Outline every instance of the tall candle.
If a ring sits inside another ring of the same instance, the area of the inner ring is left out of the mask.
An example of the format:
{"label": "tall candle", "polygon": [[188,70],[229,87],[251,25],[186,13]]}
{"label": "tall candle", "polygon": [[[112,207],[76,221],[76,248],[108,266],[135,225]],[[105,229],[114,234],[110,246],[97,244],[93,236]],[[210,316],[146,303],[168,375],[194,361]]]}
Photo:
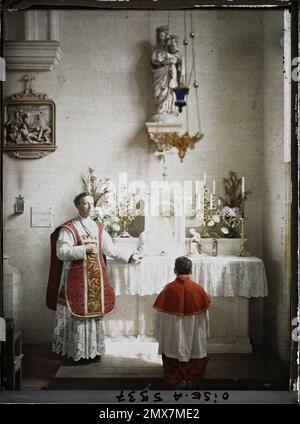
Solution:
{"label": "tall candle", "polygon": [[196,209],[200,209],[201,203],[201,193],[203,196],[203,193],[202,186],[200,181],[196,181],[195,194],[195,205]]}
{"label": "tall candle", "polygon": [[133,209],[133,205],[134,207],[133,203],[133,199],[132,195],[130,196],[129,207],[131,209]]}
{"label": "tall candle", "polygon": [[213,206],[213,197],[211,193],[210,195],[210,206],[211,210]]}
{"label": "tall candle", "polygon": [[245,177],[242,177],[242,198],[244,198],[245,192]]}
{"label": "tall candle", "polygon": [[218,206],[221,206],[221,201],[222,200],[218,199]]}
{"label": "tall candle", "polygon": [[216,183],[214,179],[213,182],[213,195],[215,195]]}

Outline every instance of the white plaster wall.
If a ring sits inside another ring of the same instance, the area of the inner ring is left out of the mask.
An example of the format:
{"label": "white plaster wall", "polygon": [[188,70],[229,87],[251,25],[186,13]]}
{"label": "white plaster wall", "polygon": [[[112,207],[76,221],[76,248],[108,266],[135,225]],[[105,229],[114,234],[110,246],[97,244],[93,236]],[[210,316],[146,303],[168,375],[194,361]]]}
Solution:
{"label": "white plaster wall", "polygon": [[[130,180],[138,178],[149,182],[160,177],[160,163],[154,156],[145,131],[145,123],[152,115],[151,74],[149,68],[149,46],[155,42],[155,28],[167,22],[168,12],[140,11],[60,11],[60,38],[63,55],[61,61],[53,71],[35,74],[34,90],[46,93],[55,100],[57,108],[57,151],[40,160],[16,160],[4,155],[4,240],[5,250],[21,273],[24,307],[23,328],[25,341],[36,342],[50,341],[54,315],[44,305],[50,254],[49,235],[52,230],[30,228],[30,207],[39,205],[54,206],[54,227],[76,213],[71,200],[81,189],[80,179],[90,165],[98,175],[116,180],[119,172],[127,172]],[[209,184],[216,177],[217,193],[221,194],[222,177],[231,169],[246,177],[246,188],[255,192],[246,206],[248,248],[253,255],[262,257],[263,229],[263,89],[262,85],[263,59],[263,17],[261,11],[230,11],[199,11],[194,19],[196,34],[200,35],[196,46],[200,91],[200,110],[204,137],[193,152],[188,153],[182,165],[175,157],[169,167],[169,178],[195,179],[207,171]],[[22,91],[21,73],[9,72],[5,86],[6,94]],[[183,15],[179,12],[170,12],[170,31],[179,35],[183,35]],[[25,197],[25,214],[18,216],[13,215],[14,198],[20,194]]]}
{"label": "white plaster wall", "polygon": [[263,90],[263,137],[264,141],[263,152],[264,205],[263,222],[263,256],[268,277],[269,289],[269,295],[264,302],[264,344],[272,351],[280,356],[285,362],[289,361],[290,318],[289,313],[289,275],[287,261],[289,257],[288,211],[289,207],[288,190],[290,178],[289,164],[284,163],[284,144],[283,121],[284,117],[283,110],[284,105],[283,68],[284,51],[280,41],[283,36],[283,14],[279,12],[267,11],[264,17],[264,57]]}

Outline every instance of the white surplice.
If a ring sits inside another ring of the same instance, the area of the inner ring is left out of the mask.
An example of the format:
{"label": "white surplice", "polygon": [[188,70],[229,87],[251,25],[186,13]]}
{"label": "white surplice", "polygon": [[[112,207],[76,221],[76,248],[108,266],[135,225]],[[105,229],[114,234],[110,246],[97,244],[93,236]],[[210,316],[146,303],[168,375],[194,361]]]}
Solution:
{"label": "white surplice", "polygon": [[[76,361],[82,358],[88,359],[104,353],[105,349],[105,331],[102,317],[90,318],[81,318],[74,316],[66,306],[58,304],[56,312],[52,347],[53,351],[72,358]],[[60,229],[56,247],[56,252],[57,256],[63,263],[62,273],[60,283],[60,289],[65,283],[67,274],[73,260],[84,260],[86,256],[86,246],[77,246],[72,232],[68,229],[64,227]],[[120,251],[114,244],[109,234],[103,229],[101,241],[102,251],[105,255],[125,262],[129,261],[131,253]],[[78,215],[73,221],[76,227],[78,225],[88,235],[94,237],[98,237],[98,226],[90,217],[84,218]]]}
{"label": "white surplice", "polygon": [[154,334],[159,343],[158,354],[164,354],[170,358],[174,358],[182,362],[187,362],[193,358],[203,358],[207,356],[207,340],[209,336],[209,312],[207,310],[201,313],[193,315],[180,316],[158,311],[156,311]]}

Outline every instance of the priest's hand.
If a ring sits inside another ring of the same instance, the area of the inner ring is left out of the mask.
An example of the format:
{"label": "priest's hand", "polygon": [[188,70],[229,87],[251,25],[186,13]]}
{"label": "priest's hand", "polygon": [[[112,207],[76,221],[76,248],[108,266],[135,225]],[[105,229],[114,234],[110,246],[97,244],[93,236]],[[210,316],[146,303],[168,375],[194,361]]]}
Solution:
{"label": "priest's hand", "polygon": [[97,254],[97,252],[98,250],[96,245],[94,244],[88,244],[84,247],[86,247],[86,253],[89,254]]}
{"label": "priest's hand", "polygon": [[140,254],[136,253],[130,256],[129,263],[137,264],[140,263],[143,258],[144,257]]}

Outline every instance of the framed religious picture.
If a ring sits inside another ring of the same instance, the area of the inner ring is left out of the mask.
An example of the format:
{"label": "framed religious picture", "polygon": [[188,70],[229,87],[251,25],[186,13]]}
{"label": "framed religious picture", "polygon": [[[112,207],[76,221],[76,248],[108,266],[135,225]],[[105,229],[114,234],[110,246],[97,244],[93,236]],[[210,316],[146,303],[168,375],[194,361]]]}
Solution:
{"label": "framed religious picture", "polygon": [[15,94],[7,98],[4,104],[3,131],[3,150],[7,152],[13,157],[23,159],[35,159],[44,157],[49,153],[55,151],[56,147],[55,132],[55,111],[56,113],[55,103],[44,94],[38,93],[32,90],[31,86],[31,82],[33,78],[31,75],[24,75],[25,88],[23,93]]}

